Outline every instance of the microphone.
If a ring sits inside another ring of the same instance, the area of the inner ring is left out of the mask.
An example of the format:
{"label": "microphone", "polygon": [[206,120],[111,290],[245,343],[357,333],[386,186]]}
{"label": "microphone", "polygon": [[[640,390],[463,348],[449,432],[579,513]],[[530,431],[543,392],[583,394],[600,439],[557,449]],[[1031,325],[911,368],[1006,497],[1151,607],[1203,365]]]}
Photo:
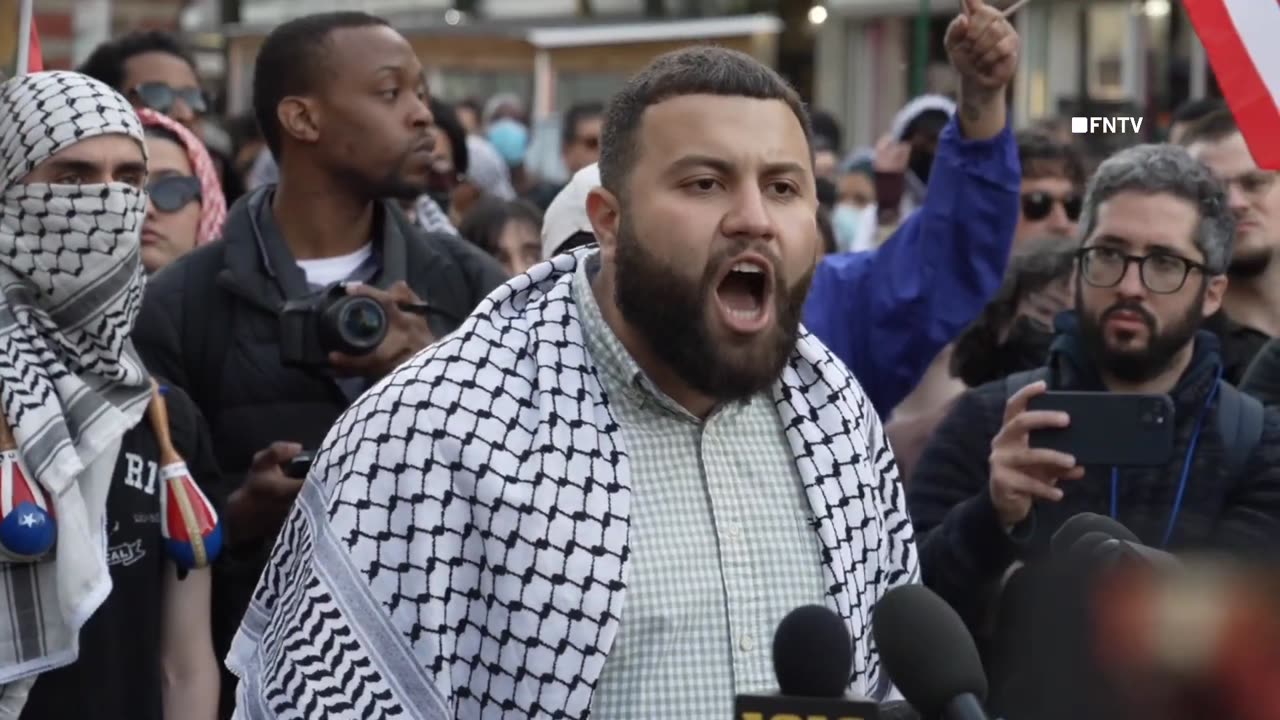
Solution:
{"label": "microphone", "polygon": [[950,720],[989,720],[982,706],[987,694],[987,681],[975,642],[957,612],[936,594],[922,585],[903,585],[888,591],[875,606],[872,617],[872,631],[884,668],[908,702],[918,710],[923,717]]}
{"label": "microphone", "polygon": [[1071,552],[1075,544],[1086,535],[1093,532],[1101,532],[1112,538],[1137,543],[1139,539],[1126,527],[1107,516],[1094,513],[1084,512],[1073,516],[1066,521],[1051,538],[1050,547],[1052,553],[1059,555]]}
{"label": "microphone", "polygon": [[1142,544],[1134,533],[1122,524],[1108,517],[1089,513],[1073,516],[1053,538],[1054,550],[1058,550],[1058,539],[1076,519],[1087,515],[1093,517],[1076,525],[1076,529],[1087,528],[1087,532],[1077,538],[1069,548],[1068,553],[1078,557],[1088,557],[1104,559],[1109,565],[1127,561],[1156,568],[1180,567],[1181,563],[1174,555]]}
{"label": "microphone", "polygon": [[867,698],[846,696],[853,665],[853,644],[844,620],[826,607],[812,605],[794,609],[780,622],[773,640],[773,664],[781,693],[777,695],[738,695],[735,700],[735,719],[740,720],[787,720],[798,717],[807,720],[881,720],[879,705]]}

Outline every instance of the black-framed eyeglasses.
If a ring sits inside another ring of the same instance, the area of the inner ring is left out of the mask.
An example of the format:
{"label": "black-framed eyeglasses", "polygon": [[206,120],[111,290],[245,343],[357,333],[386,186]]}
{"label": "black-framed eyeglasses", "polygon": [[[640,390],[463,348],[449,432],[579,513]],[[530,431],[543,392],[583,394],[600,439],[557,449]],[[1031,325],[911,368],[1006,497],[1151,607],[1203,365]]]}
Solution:
{"label": "black-framed eyeglasses", "polygon": [[147,184],[146,190],[151,201],[157,210],[167,213],[177,212],[185,207],[191,202],[201,198],[201,187],[198,178],[191,176],[172,175],[157,179]]}
{"label": "black-framed eyeglasses", "polygon": [[1149,291],[1159,294],[1172,294],[1182,289],[1190,273],[1195,270],[1208,274],[1210,269],[1205,265],[1170,253],[1159,252],[1144,256],[1130,255],[1116,248],[1104,246],[1095,246],[1082,249],[1077,254],[1083,280],[1092,286],[1100,288],[1116,287],[1123,279],[1131,264],[1137,264],[1142,283]]}
{"label": "black-framed eyeglasses", "polygon": [[1021,195],[1021,201],[1022,213],[1028,221],[1037,221],[1045,219],[1052,211],[1055,204],[1061,204],[1067,218],[1073,222],[1077,222],[1082,212],[1083,200],[1079,195],[1070,195],[1061,199],[1045,192],[1032,192]]}
{"label": "black-framed eyeglasses", "polygon": [[131,89],[143,105],[163,114],[169,114],[176,102],[181,99],[198,116],[208,111],[208,103],[203,91],[197,87],[174,88],[164,83],[156,82],[148,82],[139,84]]}

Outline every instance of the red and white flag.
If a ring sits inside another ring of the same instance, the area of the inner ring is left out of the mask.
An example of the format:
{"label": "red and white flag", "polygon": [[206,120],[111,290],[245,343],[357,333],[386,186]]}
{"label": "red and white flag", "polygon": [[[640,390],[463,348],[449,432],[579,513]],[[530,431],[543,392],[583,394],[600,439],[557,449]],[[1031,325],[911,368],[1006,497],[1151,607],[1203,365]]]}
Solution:
{"label": "red and white flag", "polygon": [[1219,85],[1240,127],[1256,163],[1263,169],[1280,170],[1280,0],[1184,0],[1187,13],[1205,50]]}

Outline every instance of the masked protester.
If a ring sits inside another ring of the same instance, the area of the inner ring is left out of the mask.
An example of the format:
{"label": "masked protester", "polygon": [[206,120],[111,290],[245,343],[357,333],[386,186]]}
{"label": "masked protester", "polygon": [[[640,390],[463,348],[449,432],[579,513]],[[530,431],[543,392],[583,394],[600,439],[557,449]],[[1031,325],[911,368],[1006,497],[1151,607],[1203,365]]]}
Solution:
{"label": "masked protester", "polygon": [[[216,510],[190,480],[200,483],[216,498],[218,474],[200,417],[183,392],[168,387],[161,395],[134,349],[129,337],[145,287],[139,239],[146,212],[147,159],[142,127],[126,99],[102,83],[75,72],[47,72],[21,76],[0,85],[0,126],[3,218],[0,224],[0,384],[4,387],[0,443],[9,442],[0,479],[0,562],[4,562],[0,638],[0,718],[212,718],[217,709],[218,673],[210,635],[208,565],[217,553]],[[175,502],[185,503],[213,534],[186,535],[165,512]],[[40,528],[44,545],[37,553],[28,532]]]}

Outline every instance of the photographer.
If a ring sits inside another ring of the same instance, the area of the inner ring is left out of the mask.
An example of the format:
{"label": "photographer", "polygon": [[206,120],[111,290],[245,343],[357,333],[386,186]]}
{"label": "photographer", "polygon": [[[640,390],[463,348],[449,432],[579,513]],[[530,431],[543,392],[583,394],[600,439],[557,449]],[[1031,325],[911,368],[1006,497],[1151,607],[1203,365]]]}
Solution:
{"label": "photographer", "polygon": [[[451,332],[506,275],[493,259],[458,238],[414,229],[390,201],[425,193],[431,164],[430,115],[420,64],[408,42],[379,19],[357,12],[304,16],[275,28],[258,53],[253,100],[266,143],[280,164],[280,182],[255,191],[230,209],[222,240],[196,249],[151,279],[135,334],[136,345],[153,369],[189,392],[209,422],[218,461],[227,472],[244,474],[224,513],[231,558],[215,572],[214,623],[219,657],[223,657],[262,568],[262,562],[306,474],[302,463],[287,475],[282,469],[303,450],[317,448],[340,413],[364,390],[417,351]],[[225,677],[223,710],[228,711],[235,678]],[[376,303],[348,301],[347,293]]]}

